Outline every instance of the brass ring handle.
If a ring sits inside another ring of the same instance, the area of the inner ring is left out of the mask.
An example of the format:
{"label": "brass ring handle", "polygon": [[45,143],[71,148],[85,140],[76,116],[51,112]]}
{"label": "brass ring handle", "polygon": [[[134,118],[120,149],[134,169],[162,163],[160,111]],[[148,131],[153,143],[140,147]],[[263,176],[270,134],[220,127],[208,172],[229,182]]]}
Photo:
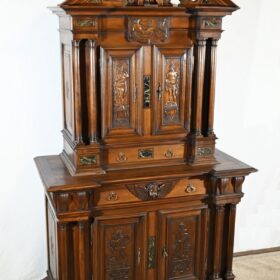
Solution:
{"label": "brass ring handle", "polygon": [[194,185],[190,184],[186,187],[185,192],[188,193],[192,193],[196,192],[197,189]]}
{"label": "brass ring handle", "polygon": [[127,161],[127,159],[126,155],[122,152],[120,152],[117,157],[116,160],[120,162]]}
{"label": "brass ring handle", "polygon": [[110,192],[107,196],[107,200],[110,201],[117,201],[119,198],[117,193],[115,192]]}
{"label": "brass ring handle", "polygon": [[165,157],[167,158],[171,158],[175,155],[174,154],[171,150],[167,150],[165,154]]}

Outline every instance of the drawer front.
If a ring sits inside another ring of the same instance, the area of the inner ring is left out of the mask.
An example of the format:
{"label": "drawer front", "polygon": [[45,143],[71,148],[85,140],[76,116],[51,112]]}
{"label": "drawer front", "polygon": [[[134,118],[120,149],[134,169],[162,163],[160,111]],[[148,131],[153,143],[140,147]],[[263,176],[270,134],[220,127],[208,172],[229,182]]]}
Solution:
{"label": "drawer front", "polygon": [[120,164],[137,163],[146,162],[144,163],[162,160],[183,159],[184,157],[184,144],[175,144],[173,145],[150,146],[148,147],[126,148],[120,149],[113,149],[109,150],[109,154],[108,158],[109,164]]}
{"label": "drawer front", "polygon": [[106,190],[97,190],[94,196],[94,205],[100,206],[126,203],[130,203],[144,201],[149,201],[181,197],[185,197],[197,195],[202,195],[206,193],[205,185],[204,180],[200,179],[190,179],[186,178],[186,179],[145,182],[133,183],[112,187],[107,187]]}

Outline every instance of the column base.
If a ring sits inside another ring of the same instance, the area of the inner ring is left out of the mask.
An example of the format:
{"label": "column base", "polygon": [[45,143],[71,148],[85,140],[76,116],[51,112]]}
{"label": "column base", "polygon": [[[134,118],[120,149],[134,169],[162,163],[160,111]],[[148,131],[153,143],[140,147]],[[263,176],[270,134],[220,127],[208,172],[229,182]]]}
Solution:
{"label": "column base", "polygon": [[224,280],[234,280],[235,279],[235,275],[231,272],[227,272],[224,276]]}

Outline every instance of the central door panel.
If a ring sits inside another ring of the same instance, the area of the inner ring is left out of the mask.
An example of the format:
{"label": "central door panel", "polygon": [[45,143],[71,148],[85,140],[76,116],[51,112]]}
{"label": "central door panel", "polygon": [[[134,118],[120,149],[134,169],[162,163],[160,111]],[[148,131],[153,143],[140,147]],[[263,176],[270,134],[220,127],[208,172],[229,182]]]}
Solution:
{"label": "central door panel", "polygon": [[187,130],[189,106],[189,99],[190,94],[189,89],[190,77],[187,75],[189,63],[186,61],[190,59],[188,50],[184,49],[159,49],[154,46],[154,61],[153,65],[154,69],[154,119],[153,132],[154,134],[177,133],[181,133]]}
{"label": "central door panel", "polygon": [[142,129],[142,102],[142,84],[143,68],[142,64],[143,56],[143,48],[135,50],[127,49],[107,49],[101,48],[101,92],[102,114],[102,138],[136,135],[141,135]]}

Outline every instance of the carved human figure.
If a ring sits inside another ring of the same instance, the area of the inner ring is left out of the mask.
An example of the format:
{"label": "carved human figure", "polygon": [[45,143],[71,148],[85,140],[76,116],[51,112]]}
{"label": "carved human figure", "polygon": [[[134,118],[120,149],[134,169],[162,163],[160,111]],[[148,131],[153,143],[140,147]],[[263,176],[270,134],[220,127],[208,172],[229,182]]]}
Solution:
{"label": "carved human figure", "polygon": [[166,90],[168,93],[168,102],[176,103],[177,99],[178,91],[178,84],[179,76],[177,72],[175,71],[175,67],[174,63],[171,63],[169,66],[169,71],[166,75]]}
{"label": "carved human figure", "polygon": [[128,73],[124,68],[125,67],[121,66],[117,68],[116,75],[114,83],[114,90],[115,106],[120,107],[118,106],[123,106],[126,104],[127,98],[128,85],[127,80],[129,78],[129,74]]}

